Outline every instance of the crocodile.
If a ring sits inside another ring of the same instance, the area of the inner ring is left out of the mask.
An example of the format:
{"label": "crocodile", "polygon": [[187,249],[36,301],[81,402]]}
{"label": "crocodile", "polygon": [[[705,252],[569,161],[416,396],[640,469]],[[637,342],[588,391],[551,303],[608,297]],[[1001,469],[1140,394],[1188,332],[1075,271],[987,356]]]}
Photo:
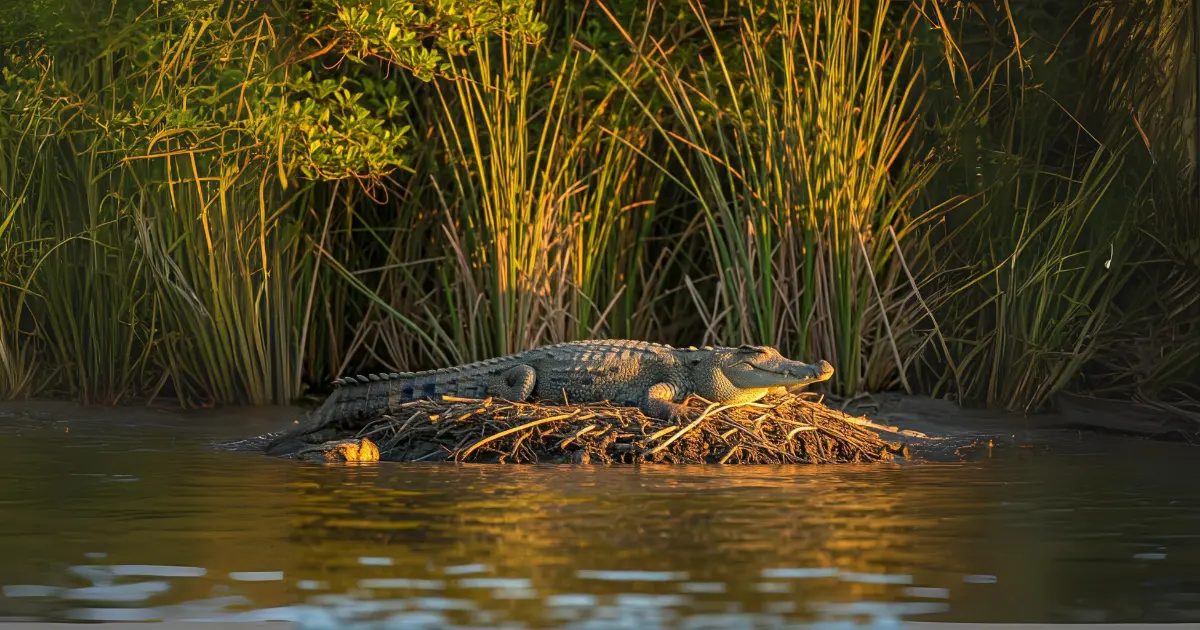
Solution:
{"label": "crocodile", "polygon": [[774,347],[754,345],[727,347],[678,348],[651,342],[607,339],[561,343],[458,366],[419,372],[370,374],[334,380],[335,389],[319,409],[298,426],[273,440],[267,447],[268,453],[284,442],[333,426],[354,424],[396,412],[401,403],[422,398],[435,398],[448,395],[466,398],[493,397],[511,401],[536,401],[562,403],[602,402],[637,408],[650,417],[677,422],[682,418],[685,400],[693,394],[713,403],[730,404],[748,403],[792,387],[828,380],[835,370],[823,359],[812,365],[784,358]]}

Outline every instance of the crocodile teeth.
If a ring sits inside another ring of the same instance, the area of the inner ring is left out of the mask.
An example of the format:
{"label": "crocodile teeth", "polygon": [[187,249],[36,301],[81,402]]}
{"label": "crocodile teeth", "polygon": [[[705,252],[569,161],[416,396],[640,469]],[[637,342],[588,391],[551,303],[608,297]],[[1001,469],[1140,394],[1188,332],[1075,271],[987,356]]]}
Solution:
{"label": "crocodile teeth", "polygon": [[379,375],[377,374],[371,374],[369,375],[368,376],[369,380],[376,382],[380,381]]}
{"label": "crocodile teeth", "polygon": [[357,380],[362,383],[368,383],[369,379],[365,376],[359,375],[358,377],[357,375]]}

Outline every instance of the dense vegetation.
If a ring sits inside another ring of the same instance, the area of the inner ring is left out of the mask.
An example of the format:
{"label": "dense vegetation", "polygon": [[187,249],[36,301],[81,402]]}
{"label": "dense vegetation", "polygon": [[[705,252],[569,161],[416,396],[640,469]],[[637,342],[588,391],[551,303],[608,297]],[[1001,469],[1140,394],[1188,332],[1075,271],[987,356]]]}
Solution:
{"label": "dense vegetation", "polygon": [[589,0],[29,0],[0,8],[0,396],[57,395],[103,403],[170,395],[184,404],[287,402],[340,374],[433,367],[570,339],[620,336],[682,344],[766,342],[799,359],[826,358],[839,370],[831,388],[840,395],[899,388],[1012,409],[1036,409],[1064,389],[1190,403],[1200,378],[1200,215],[1197,211],[1197,27],[1200,5],[1183,0],[1070,3],[1041,0],[805,0]]}

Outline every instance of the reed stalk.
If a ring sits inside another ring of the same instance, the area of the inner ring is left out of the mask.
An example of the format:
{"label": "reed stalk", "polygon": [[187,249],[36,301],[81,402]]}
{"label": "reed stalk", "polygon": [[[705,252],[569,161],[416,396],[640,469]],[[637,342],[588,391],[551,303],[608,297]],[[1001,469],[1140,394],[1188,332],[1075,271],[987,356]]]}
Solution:
{"label": "reed stalk", "polygon": [[753,2],[743,11],[737,40],[721,42],[699,3],[689,3],[708,36],[709,52],[692,69],[666,53],[652,40],[644,45],[626,36],[668,107],[670,123],[652,121],[685,171],[676,175],[702,209],[716,282],[694,291],[698,306],[708,313],[706,343],[771,343],[796,356],[821,356],[838,368],[837,389],[844,394],[905,385],[906,355],[921,341],[913,326],[923,315],[911,284],[903,277],[888,227],[906,244],[926,218],[908,214],[914,192],[929,175],[925,165],[903,163],[902,155],[914,123],[913,112],[920,98],[914,92],[907,43],[888,26],[889,2],[871,8],[868,24],[859,23],[863,5],[822,0],[807,20],[788,3],[767,3],[778,24],[760,25],[759,7]]}
{"label": "reed stalk", "polygon": [[[690,345],[766,343],[800,359],[826,359],[837,367],[836,394],[902,389],[1025,411],[1045,407],[1063,390],[1195,400],[1200,323],[1197,127],[1196,2],[1091,3],[1069,18],[1011,0],[954,12],[941,2],[751,0],[734,6],[690,1],[673,14],[656,2],[454,4],[434,3],[415,13],[377,2],[371,12],[338,0],[303,4],[118,0],[112,6],[73,1],[62,15],[37,2],[0,8],[0,397],[53,395],[100,403],[173,397],[185,405],[288,402],[338,376],[381,369],[414,370],[485,358],[557,341],[614,336]],[[430,49],[415,29],[438,35]]]}
{"label": "reed stalk", "polygon": [[450,186],[434,185],[442,208],[452,274],[444,282],[450,326],[439,325],[440,339],[457,350],[457,360],[487,358],[548,343],[586,338],[637,328],[636,295],[647,279],[639,274],[643,239],[637,231],[648,225],[650,206],[644,197],[655,185],[636,176],[640,162],[628,142],[637,129],[607,127],[623,119],[615,90],[589,101],[578,100],[582,88],[576,82],[583,59],[579,52],[563,54],[550,75],[540,80],[537,74],[542,49],[502,37],[494,46],[482,46],[470,65],[455,66],[454,79],[436,84],[441,113],[436,123],[441,146],[445,146],[451,167]]}

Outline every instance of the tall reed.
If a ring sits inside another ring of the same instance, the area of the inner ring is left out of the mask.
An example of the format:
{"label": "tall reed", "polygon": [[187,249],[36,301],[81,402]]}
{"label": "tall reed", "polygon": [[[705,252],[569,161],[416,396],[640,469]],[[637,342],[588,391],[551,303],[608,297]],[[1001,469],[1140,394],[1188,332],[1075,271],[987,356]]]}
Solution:
{"label": "tall reed", "polygon": [[[541,3],[551,36],[542,38],[534,3],[423,5],[417,12],[378,2],[371,11],[337,0],[295,4],[118,0],[119,9],[78,1],[89,17],[72,23],[38,4],[0,8],[0,384],[0,396],[47,394],[105,403],[170,395],[187,404],[285,402],[337,375],[380,369],[417,369],[483,358],[559,340],[616,336],[683,343],[769,343],[796,357],[833,361],[840,395],[899,388],[1024,410],[1042,407],[1067,388],[1194,398],[1200,310],[1197,252],[1196,9],[1174,2],[1091,3],[1074,19],[1014,2],[973,4],[973,11],[949,11],[944,3],[755,0],[722,5],[693,0],[673,14],[656,2]],[[438,32],[437,47],[412,36],[416,27]]]}
{"label": "tall reed", "polygon": [[1128,321],[1105,346],[1092,372],[1104,375],[1098,385],[1110,393],[1129,392],[1151,399],[1191,400],[1192,409],[1200,412],[1200,364],[1194,359],[1200,350],[1200,212],[1200,116],[1200,3],[1135,1],[1103,4],[1087,16],[1089,34],[1085,56],[1091,67],[1095,91],[1105,97],[1093,100],[1085,111],[1104,138],[1129,139],[1131,157],[1122,176],[1139,190],[1130,210],[1143,218],[1135,237],[1140,255],[1136,279],[1119,299]]}
{"label": "tall reed", "polygon": [[[538,77],[539,59],[545,52],[535,45],[503,38],[493,46],[481,46],[469,66],[456,66],[454,79],[437,85],[441,113],[436,122],[441,146],[446,147],[453,187],[436,186],[445,219],[443,228],[452,257],[453,274],[445,283],[448,309],[447,323],[438,327],[441,340],[458,350],[458,360],[495,356],[547,343],[583,338],[637,328],[636,297],[641,286],[639,226],[647,226],[647,188],[638,176],[636,153],[612,134],[637,132],[635,128],[611,129],[604,125],[622,125],[621,107],[615,91],[581,101],[582,86],[576,83],[583,57],[577,51],[560,56],[550,76]],[[623,318],[621,325],[609,319],[615,314]]]}
{"label": "tall reed", "polygon": [[1120,176],[1127,162],[1128,141],[1102,141],[1080,121],[1089,94],[1080,87],[1085,75],[1071,75],[1061,61],[1080,40],[1071,31],[1037,39],[1021,39],[1013,15],[1000,6],[947,20],[932,2],[926,15],[935,31],[933,55],[944,60],[933,86],[929,130],[941,137],[945,165],[921,192],[926,204],[956,200],[938,232],[938,267],[944,271],[934,305],[948,341],[947,359],[957,364],[957,384],[945,372],[926,386],[934,393],[950,391],[962,399],[1023,412],[1040,408],[1072,383],[1080,386],[1083,373],[1122,317],[1115,300],[1137,266],[1133,235],[1139,224],[1137,213],[1127,212],[1135,195]]}
{"label": "tall reed", "polygon": [[82,44],[68,43],[46,59],[44,77],[9,77],[13,90],[32,90],[55,108],[42,113],[37,141],[47,147],[32,159],[15,148],[10,152],[27,170],[31,191],[9,213],[24,243],[50,243],[36,261],[13,271],[24,289],[13,304],[22,334],[33,334],[44,344],[57,370],[39,374],[82,401],[110,403],[172,391],[184,403],[199,401],[283,402],[296,393],[293,311],[289,280],[294,238],[279,226],[289,209],[269,158],[274,152],[278,86],[270,72],[277,46],[267,19],[214,4],[207,28],[177,6],[111,20]]}
{"label": "tall reed", "polygon": [[[18,398],[38,393],[44,384],[38,381],[35,364],[38,339],[25,323],[29,316],[28,303],[40,297],[31,292],[25,271],[36,266],[53,244],[28,233],[29,222],[24,219],[29,208],[37,204],[33,175],[43,153],[50,150],[47,146],[49,134],[45,128],[51,124],[44,110],[48,105],[36,93],[4,90],[4,109],[9,115],[0,117],[0,398]],[[27,60],[27,67],[36,70],[35,76],[46,77],[45,58]]]}
{"label": "tall reed", "polygon": [[[144,366],[148,341],[138,310],[147,302],[141,290],[142,271],[136,254],[118,244],[127,226],[119,211],[123,198],[120,188],[126,180],[101,136],[86,133],[80,119],[98,103],[95,95],[76,91],[81,85],[113,79],[105,67],[113,58],[102,54],[87,68],[37,52],[23,55],[24,67],[6,72],[10,124],[5,133],[6,162],[10,165],[8,203],[4,245],[6,252],[5,316],[14,328],[3,333],[25,341],[15,362],[10,357],[12,390],[21,394],[21,381],[38,380],[38,390],[69,394],[87,402],[112,402],[129,395],[135,374]],[[54,370],[30,375],[29,353],[36,337]]]}
{"label": "tall reed", "polygon": [[[675,175],[702,208],[716,281],[708,286],[687,279],[698,304],[707,315],[705,341],[723,343],[761,342],[777,345],[794,355],[827,358],[838,370],[837,389],[845,394],[906,384],[907,356],[924,340],[914,327],[925,316],[914,285],[903,271],[905,258],[897,243],[907,244],[909,264],[917,264],[916,229],[928,218],[909,214],[914,192],[930,174],[927,165],[904,163],[903,153],[914,123],[913,111],[917,104],[908,43],[888,23],[889,2],[869,8],[870,23],[860,24],[861,3],[820,0],[807,19],[789,3],[748,4],[742,12],[738,39],[728,43],[717,37],[699,2],[689,2],[708,36],[708,52],[692,71],[650,39],[644,46],[627,36],[667,105],[670,121],[649,118],[669,144],[670,155],[687,169]],[[764,8],[778,23],[760,24]]]}

